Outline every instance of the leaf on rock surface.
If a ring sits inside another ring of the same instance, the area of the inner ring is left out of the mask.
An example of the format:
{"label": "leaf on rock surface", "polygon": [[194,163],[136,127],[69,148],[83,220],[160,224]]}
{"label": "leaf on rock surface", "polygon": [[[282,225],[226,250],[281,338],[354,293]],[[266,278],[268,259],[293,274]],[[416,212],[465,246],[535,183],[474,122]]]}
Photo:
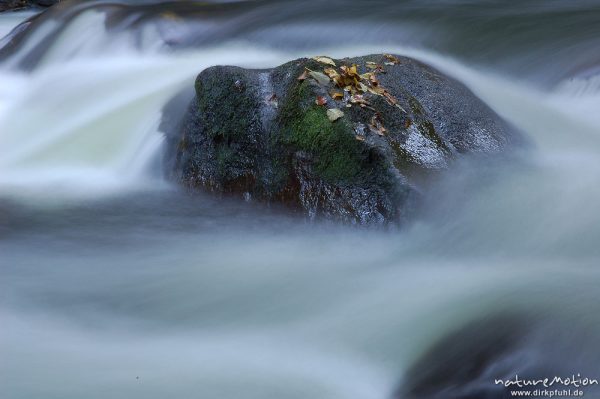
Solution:
{"label": "leaf on rock surface", "polygon": [[334,122],[344,116],[344,113],[340,110],[336,108],[331,108],[327,110],[327,115],[330,121],[333,122]]}
{"label": "leaf on rock surface", "polygon": [[381,121],[379,113],[376,113],[372,118],[369,127],[371,130],[381,136],[384,136],[387,131],[387,129],[383,126],[383,122]]}
{"label": "leaf on rock surface", "polygon": [[345,78],[360,80],[360,76],[358,73],[357,69],[357,65],[352,65],[351,67],[345,66],[341,66],[340,69],[342,73],[342,76],[347,77]]}
{"label": "leaf on rock surface", "polygon": [[354,94],[358,92],[366,92],[369,88],[360,80],[364,79],[363,75],[359,75],[357,65],[347,66],[340,66],[340,70],[339,72],[332,68],[327,68],[325,71],[335,83],[340,88],[349,93]]}
{"label": "leaf on rock surface", "polygon": [[321,85],[328,85],[330,81],[330,78],[326,75],[320,72],[314,71],[309,71],[309,75],[314,79]]}
{"label": "leaf on rock surface", "polygon": [[376,73],[371,73],[368,78],[371,85],[375,86],[379,86],[379,82],[375,74]]}
{"label": "leaf on rock surface", "polygon": [[397,99],[388,92],[386,91],[384,91],[383,95],[389,104],[394,106],[398,108],[405,113],[407,113],[405,109],[400,105]]}
{"label": "leaf on rock surface", "polygon": [[384,64],[388,65],[395,65],[400,64],[400,60],[396,57],[390,54],[384,54],[384,57],[389,61]]}
{"label": "leaf on rock surface", "polygon": [[373,71],[373,73],[385,73],[383,66],[374,62],[367,62],[366,65],[367,68]]}
{"label": "leaf on rock surface", "polygon": [[276,94],[274,92],[271,96],[267,96],[265,100],[265,103],[275,108],[278,108],[278,99]]}
{"label": "leaf on rock surface", "polygon": [[302,74],[299,76],[298,76],[297,80],[299,81],[303,81],[307,79],[308,77],[308,71],[306,70],[304,70]]}
{"label": "leaf on rock surface", "polygon": [[398,100],[385,90],[384,89],[383,95],[390,105],[396,105],[398,102]]}
{"label": "leaf on rock surface", "polygon": [[[357,105],[364,109],[368,109],[374,112],[378,112],[367,99],[371,95],[381,96],[391,105],[396,107],[406,112],[399,104],[398,100],[392,95],[380,84],[377,73],[386,73],[381,66],[374,62],[367,62],[367,67],[371,70],[361,74],[360,75],[357,64],[347,65],[343,65],[338,68],[334,63],[330,63],[328,57],[314,57],[313,59],[331,66],[325,67],[322,72],[312,71],[308,67],[301,77],[305,78],[306,74],[315,80],[322,86],[328,86],[332,82],[343,91],[333,90],[329,92],[330,97],[335,101],[342,101],[343,106],[351,109],[353,105]],[[371,129],[381,135],[385,134],[386,130],[381,123],[378,116],[371,120]],[[344,115],[340,109],[334,108],[330,108],[327,112],[328,118],[333,122],[340,118]],[[317,96],[315,102],[319,106],[327,105],[327,99],[322,96]],[[401,62],[395,57],[386,53],[385,57],[391,62],[397,63]]]}
{"label": "leaf on rock surface", "polygon": [[333,98],[331,99],[337,100],[341,100],[344,98],[344,94],[342,92],[336,91],[332,91],[328,94]]}
{"label": "leaf on rock surface", "polygon": [[331,79],[335,81],[335,80],[339,78],[340,75],[339,74],[334,68],[325,68],[324,71],[325,74]]}
{"label": "leaf on rock surface", "polygon": [[317,56],[312,58],[314,60],[321,63],[333,66],[335,67],[336,65],[334,61],[330,58],[325,56]]}
{"label": "leaf on rock surface", "polygon": [[364,107],[370,105],[364,98],[364,96],[359,94],[355,94],[350,97],[350,102],[353,104],[358,104],[362,107]]}
{"label": "leaf on rock surface", "polygon": [[327,99],[325,97],[321,96],[317,96],[315,102],[317,105],[322,106],[326,104],[327,103]]}

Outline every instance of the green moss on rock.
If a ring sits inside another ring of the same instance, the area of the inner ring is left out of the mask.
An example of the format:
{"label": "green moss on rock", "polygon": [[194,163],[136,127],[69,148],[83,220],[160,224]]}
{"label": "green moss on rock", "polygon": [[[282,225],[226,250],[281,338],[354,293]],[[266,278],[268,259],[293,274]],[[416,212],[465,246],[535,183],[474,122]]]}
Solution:
{"label": "green moss on rock", "polygon": [[434,126],[431,121],[426,120],[419,124],[420,130],[424,136],[429,138],[433,142],[440,148],[447,150],[447,148],[442,139],[436,131]]}
{"label": "green moss on rock", "polygon": [[374,167],[368,165],[368,154],[364,147],[355,138],[353,129],[345,116],[332,123],[327,116],[327,108],[315,105],[313,99],[315,95],[308,82],[301,82],[293,89],[286,100],[280,116],[283,129],[281,138],[286,145],[291,146],[298,150],[307,152],[314,157],[314,171],[323,179],[330,182],[338,182],[351,183],[361,178],[363,174]]}
{"label": "green moss on rock", "polygon": [[323,179],[330,181],[349,181],[357,177],[361,170],[361,148],[349,131],[351,129],[343,118],[335,122],[329,120],[323,107],[312,106],[291,123],[288,141],[303,151],[309,152],[316,157],[315,170]]}

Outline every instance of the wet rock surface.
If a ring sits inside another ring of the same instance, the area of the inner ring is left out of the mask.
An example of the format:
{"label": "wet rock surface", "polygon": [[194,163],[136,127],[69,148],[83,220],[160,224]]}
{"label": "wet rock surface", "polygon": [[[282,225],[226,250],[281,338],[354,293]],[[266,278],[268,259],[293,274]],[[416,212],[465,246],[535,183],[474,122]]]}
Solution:
{"label": "wet rock surface", "polygon": [[[167,163],[168,173],[186,186],[258,201],[282,203],[311,217],[322,217],[358,224],[386,224],[407,218],[430,178],[448,167],[457,158],[467,154],[498,154],[520,142],[520,137],[462,84],[413,59],[387,55],[372,55],[335,61],[334,71],[347,71],[355,65],[357,73],[336,81],[331,66],[313,59],[299,59],[269,70],[251,70],[228,66],[211,67],[199,74],[195,86],[195,94],[182,121],[163,125],[168,141]],[[174,111],[165,110],[166,119]]]}
{"label": "wet rock surface", "polygon": [[508,397],[508,390],[494,383],[494,378],[508,378],[523,349],[523,341],[530,332],[527,322],[521,315],[503,314],[470,322],[461,328],[444,336],[423,354],[408,371],[403,386],[394,397],[401,399],[442,399],[500,399]]}
{"label": "wet rock surface", "polygon": [[[468,322],[459,328],[444,335],[420,355],[407,371],[400,388],[393,397],[399,399],[506,399],[518,396],[546,396],[533,393],[545,390],[562,392],[566,389],[585,391],[586,396],[597,397],[600,391],[599,385],[588,380],[597,378],[597,366],[600,356],[596,343],[597,329],[579,318],[546,318],[542,316],[525,312],[504,312],[491,314]],[[590,345],[585,353],[577,350],[578,345]],[[560,328],[565,324],[569,325],[570,332]],[[520,390],[524,395],[510,393]],[[556,376],[562,379],[552,382]],[[566,379],[570,380],[570,384],[564,384]],[[528,386],[523,381],[531,381]],[[542,382],[547,378],[546,385]]]}

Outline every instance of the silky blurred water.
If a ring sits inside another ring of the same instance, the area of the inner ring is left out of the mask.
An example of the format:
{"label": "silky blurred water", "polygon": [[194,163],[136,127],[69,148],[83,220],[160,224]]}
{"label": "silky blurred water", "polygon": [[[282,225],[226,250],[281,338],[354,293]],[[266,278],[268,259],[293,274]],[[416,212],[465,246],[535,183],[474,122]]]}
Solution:
{"label": "silky blurred water", "polygon": [[[510,370],[560,363],[567,373],[598,374],[600,251],[600,131],[597,45],[599,6],[596,1],[503,3],[499,1],[361,2],[251,2],[200,5],[192,3],[105,5],[97,1],[65,4],[40,16],[25,37],[17,33],[0,54],[0,398],[388,398],[404,383],[407,370],[439,338],[473,320],[508,312],[527,315],[532,324],[552,322],[552,329],[541,329],[523,359]],[[162,105],[207,66],[223,64],[265,68],[306,55],[349,56],[384,51],[416,57],[465,83],[492,108],[527,135],[532,143],[501,163],[463,162],[435,184],[416,220],[402,228],[380,231],[307,221],[281,209],[181,192],[163,179],[160,167],[162,140],[158,127]],[[484,337],[464,343],[452,367],[466,367],[470,354],[489,344]],[[32,14],[0,14],[1,34]]]}

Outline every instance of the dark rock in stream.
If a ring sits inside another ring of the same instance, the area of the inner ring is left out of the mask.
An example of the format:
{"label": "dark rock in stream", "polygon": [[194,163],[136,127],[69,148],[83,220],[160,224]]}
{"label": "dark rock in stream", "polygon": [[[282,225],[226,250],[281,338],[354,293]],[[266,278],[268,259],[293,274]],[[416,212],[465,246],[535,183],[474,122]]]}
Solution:
{"label": "dark rock in stream", "polygon": [[[312,59],[299,59],[269,70],[252,70],[229,66],[217,66],[206,69],[197,77],[193,99],[182,122],[163,124],[168,143],[168,174],[186,186],[271,203],[282,203],[311,217],[322,217],[358,224],[385,224],[406,219],[430,178],[449,167],[452,161],[466,154],[498,154],[520,141],[520,136],[462,84],[413,59],[380,55],[335,60],[336,68]],[[343,76],[345,91],[323,73],[329,67]],[[360,76],[340,67],[356,65]],[[321,73],[297,79],[307,70]],[[344,113],[339,119],[332,121],[327,116],[342,115],[337,111]],[[173,112],[166,109],[166,118]]]}
{"label": "dark rock in stream", "polygon": [[20,10],[35,7],[49,7],[60,2],[60,0],[5,0],[0,2],[0,12],[12,10]]}
{"label": "dark rock in stream", "polygon": [[[580,380],[579,385],[588,397],[599,397],[600,391],[598,384],[586,384],[585,379],[596,379],[600,355],[597,344],[598,328],[584,318],[572,315],[547,318],[540,313],[504,312],[490,315],[470,321],[459,328],[444,335],[423,352],[407,371],[400,388],[393,397],[397,399],[508,399],[519,395],[511,395],[512,391],[522,391],[524,396],[540,396],[533,393],[545,389],[551,391],[568,389],[575,390],[576,386],[558,382],[547,387],[540,382],[547,378],[550,382],[556,377],[573,381]],[[516,382],[521,381],[533,381],[538,383],[527,385],[522,382],[520,387]],[[508,386],[503,385],[509,380]]]}
{"label": "dark rock in stream", "polygon": [[518,354],[523,350],[524,337],[530,332],[526,320],[519,316],[505,314],[470,322],[461,328],[446,335],[428,349],[412,366],[408,371],[402,388],[394,397],[402,399],[503,399],[508,392],[505,388],[494,384],[494,378],[506,378],[521,359]]}

